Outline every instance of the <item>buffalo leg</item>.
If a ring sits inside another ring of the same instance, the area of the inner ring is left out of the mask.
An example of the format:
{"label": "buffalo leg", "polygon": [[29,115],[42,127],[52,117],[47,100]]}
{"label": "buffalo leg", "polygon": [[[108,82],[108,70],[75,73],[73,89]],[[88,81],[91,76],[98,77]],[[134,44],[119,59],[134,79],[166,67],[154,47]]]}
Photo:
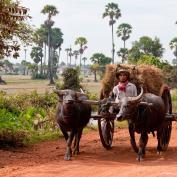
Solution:
{"label": "buffalo leg", "polygon": [[79,153],[79,145],[82,134],[83,128],[82,128],[78,130],[77,133],[76,138],[76,142],[74,152],[75,155],[78,155]]}
{"label": "buffalo leg", "polygon": [[148,141],[148,134],[144,132],[145,133],[142,133],[140,137],[139,144],[138,158],[137,159],[139,162],[143,160],[143,156],[145,155],[145,148]]}
{"label": "buffalo leg", "polygon": [[71,148],[72,142],[75,134],[76,133],[72,130],[69,137],[67,141],[66,153],[64,159],[66,160],[70,160],[71,158],[72,152]]}
{"label": "buffalo leg", "polygon": [[69,136],[68,135],[68,134],[62,127],[61,125],[60,129],[66,141],[67,141]]}
{"label": "buffalo leg", "polygon": [[129,124],[129,128],[130,140],[131,146],[132,146],[134,151],[137,153],[138,153],[138,150],[135,139],[135,132],[133,126],[133,124]]}

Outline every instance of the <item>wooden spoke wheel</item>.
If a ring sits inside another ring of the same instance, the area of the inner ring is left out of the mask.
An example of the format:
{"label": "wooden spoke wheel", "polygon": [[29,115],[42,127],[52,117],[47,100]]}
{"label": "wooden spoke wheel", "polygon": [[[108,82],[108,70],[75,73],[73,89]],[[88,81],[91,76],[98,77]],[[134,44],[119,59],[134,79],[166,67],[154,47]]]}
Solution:
{"label": "wooden spoke wheel", "polygon": [[99,120],[98,118],[98,123],[99,133],[101,141],[102,144],[104,148],[109,149],[111,148],[113,139],[114,131],[114,120],[109,120],[104,118],[100,118]]}
{"label": "wooden spoke wheel", "polygon": [[166,151],[168,147],[168,145],[170,141],[172,126],[172,122],[170,121],[164,121],[161,127],[159,132],[158,133],[158,137],[157,135],[158,139],[159,146],[161,150],[162,151]]}
{"label": "wooden spoke wheel", "polygon": [[[158,133],[157,138],[158,136],[158,143],[160,147],[160,148],[162,151],[166,151],[168,147],[169,142],[171,137],[172,125],[172,121],[166,120],[165,119],[161,126],[159,131],[156,133]],[[171,97],[169,89],[164,89],[162,96],[162,98],[164,101],[165,105],[166,113],[171,114],[172,114],[172,104]]]}

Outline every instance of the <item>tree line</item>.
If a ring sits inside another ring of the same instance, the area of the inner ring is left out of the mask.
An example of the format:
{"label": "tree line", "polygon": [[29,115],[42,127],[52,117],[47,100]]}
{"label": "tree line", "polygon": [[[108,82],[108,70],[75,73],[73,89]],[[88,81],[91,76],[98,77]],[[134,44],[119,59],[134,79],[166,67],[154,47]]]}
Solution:
{"label": "tree line", "polygon": [[[20,6],[20,3],[12,0],[0,0],[0,13],[1,11],[0,20],[1,27],[0,36],[0,59],[5,60],[11,56],[15,58],[19,58],[19,51],[21,46],[25,46],[32,45],[32,49],[30,55],[34,63],[30,63],[23,59],[23,64],[29,67],[33,72],[33,78],[49,78],[50,84],[54,84],[54,78],[57,78],[57,69],[59,68],[60,58],[60,54],[62,49],[62,45],[64,41],[64,35],[61,29],[57,27],[53,27],[54,25],[53,17],[59,13],[58,9],[53,5],[45,5],[41,12],[42,14],[47,15],[45,22],[38,28],[34,29],[28,25],[27,21],[30,17],[28,8]],[[169,45],[172,50],[175,57],[173,60],[173,65],[170,65],[167,60],[163,60],[164,49],[158,37],[152,38],[148,36],[143,36],[134,42],[129,50],[126,46],[126,42],[130,37],[133,30],[132,26],[127,23],[122,23],[117,26],[116,33],[117,37],[123,41],[123,44],[117,52],[115,51],[114,32],[114,28],[117,21],[122,15],[117,3],[111,2],[106,5],[101,18],[109,17],[109,24],[111,28],[112,48],[112,55],[111,57],[99,52],[93,53],[91,57],[84,56],[85,50],[89,47],[87,44],[88,42],[86,38],[82,36],[77,37],[74,43],[78,48],[77,50],[73,50],[71,46],[65,49],[66,55],[66,66],[71,67],[76,67],[78,57],[79,55],[79,68],[85,67],[86,60],[90,59],[93,64],[90,66],[90,70],[95,74],[95,81],[97,80],[96,76],[97,72],[104,73],[105,64],[115,63],[115,52],[120,59],[121,57],[121,63],[129,63],[138,64],[142,63],[155,65],[164,70],[165,74],[172,80],[175,80],[177,60],[177,39],[175,36],[169,43]],[[74,60],[76,64],[72,65],[72,60]]]}

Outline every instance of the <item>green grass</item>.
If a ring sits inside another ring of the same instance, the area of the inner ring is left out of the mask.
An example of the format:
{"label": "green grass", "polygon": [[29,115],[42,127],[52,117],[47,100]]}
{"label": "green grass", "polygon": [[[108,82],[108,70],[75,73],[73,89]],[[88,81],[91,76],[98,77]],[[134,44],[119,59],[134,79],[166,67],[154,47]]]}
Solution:
{"label": "green grass", "polygon": [[32,134],[26,139],[24,141],[24,145],[28,146],[31,145],[44,141],[52,140],[56,140],[63,136],[60,130],[59,129],[57,130],[51,131],[39,134],[41,133],[37,132],[36,132]]}

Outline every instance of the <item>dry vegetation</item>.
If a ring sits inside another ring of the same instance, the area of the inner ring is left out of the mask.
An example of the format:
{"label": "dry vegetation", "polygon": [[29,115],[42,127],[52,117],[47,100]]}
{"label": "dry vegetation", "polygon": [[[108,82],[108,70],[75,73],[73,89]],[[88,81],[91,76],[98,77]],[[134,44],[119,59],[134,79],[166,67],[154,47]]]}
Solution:
{"label": "dry vegetation", "polygon": [[[15,76],[9,75],[5,75],[1,77],[7,82],[7,85],[0,85],[0,89],[1,91],[5,91],[8,95],[11,95],[21,93],[28,93],[35,90],[40,94],[44,94],[47,91],[51,92],[53,87],[53,86],[48,85],[50,81],[46,80],[33,80],[28,76],[19,75]],[[101,86],[100,82],[93,82],[93,76],[89,76],[89,77],[83,79],[83,83],[82,81],[83,88],[90,92],[97,94],[101,93],[100,92],[100,86]]]}

